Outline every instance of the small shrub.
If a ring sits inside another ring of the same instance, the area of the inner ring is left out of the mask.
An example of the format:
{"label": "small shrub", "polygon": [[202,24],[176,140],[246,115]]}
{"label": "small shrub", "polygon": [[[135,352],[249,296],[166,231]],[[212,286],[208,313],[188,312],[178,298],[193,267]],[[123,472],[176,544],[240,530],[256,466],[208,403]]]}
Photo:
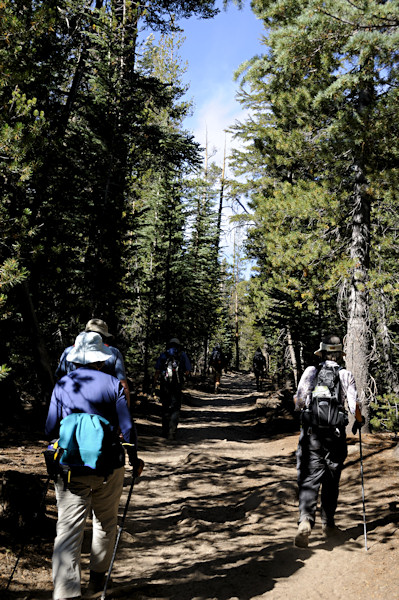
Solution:
{"label": "small shrub", "polygon": [[376,401],[370,404],[371,411],[370,418],[370,425],[374,431],[384,431],[397,433],[399,430],[399,397],[394,394],[384,394],[386,395],[376,397]]}

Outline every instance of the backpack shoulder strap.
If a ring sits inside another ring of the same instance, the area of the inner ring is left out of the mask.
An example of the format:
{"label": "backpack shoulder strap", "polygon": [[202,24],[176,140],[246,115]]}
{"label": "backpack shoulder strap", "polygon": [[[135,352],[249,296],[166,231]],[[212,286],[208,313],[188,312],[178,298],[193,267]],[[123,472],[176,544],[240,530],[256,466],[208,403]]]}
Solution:
{"label": "backpack shoulder strap", "polygon": [[313,387],[311,391],[313,391],[317,383],[318,376],[324,364],[320,363],[314,367],[316,371],[315,370],[314,382]]}
{"label": "backpack shoulder strap", "polygon": [[340,395],[341,387],[341,383],[339,374],[342,369],[343,371],[343,367],[342,366],[338,366],[338,367],[336,370],[337,377],[336,392],[338,402],[342,401],[341,400],[341,393]]}

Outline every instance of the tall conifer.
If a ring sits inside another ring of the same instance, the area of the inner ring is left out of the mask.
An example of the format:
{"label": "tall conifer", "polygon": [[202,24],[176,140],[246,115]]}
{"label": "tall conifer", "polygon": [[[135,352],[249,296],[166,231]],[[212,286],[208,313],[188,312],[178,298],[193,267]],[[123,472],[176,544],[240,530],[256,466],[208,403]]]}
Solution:
{"label": "tall conifer", "polygon": [[[255,224],[251,243],[262,269],[274,254],[278,273],[269,272],[269,281],[278,276],[290,291],[297,290],[295,303],[316,302],[331,290],[346,311],[347,327],[346,345],[348,366],[354,372],[361,397],[367,400],[370,378],[372,317],[370,292],[374,285],[372,257],[372,246],[378,243],[379,208],[384,204],[388,190],[384,184],[393,177],[398,147],[398,130],[392,118],[393,105],[398,95],[397,65],[398,11],[395,3],[372,1],[360,4],[337,0],[327,2],[290,0],[282,2],[255,0],[253,6],[256,13],[265,22],[267,53],[247,64],[246,80],[251,90],[243,93],[242,99],[253,111],[253,116],[236,129],[239,135],[250,142],[248,150],[237,156],[237,171],[253,173],[251,196],[255,212]],[[257,221],[262,214],[270,237],[264,242]],[[277,225],[275,239],[271,238],[273,222]],[[283,224],[291,222],[290,232]],[[294,218],[293,205],[299,209]]]}

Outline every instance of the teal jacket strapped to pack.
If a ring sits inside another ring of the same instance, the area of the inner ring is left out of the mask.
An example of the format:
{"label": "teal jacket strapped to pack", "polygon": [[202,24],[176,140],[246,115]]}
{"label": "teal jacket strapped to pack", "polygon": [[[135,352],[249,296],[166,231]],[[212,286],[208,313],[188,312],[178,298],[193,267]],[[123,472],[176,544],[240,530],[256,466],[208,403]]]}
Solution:
{"label": "teal jacket strapped to pack", "polygon": [[78,413],[72,413],[62,420],[60,426],[60,435],[58,444],[63,451],[60,461],[60,465],[67,465],[71,467],[88,467],[94,470],[98,468],[108,459],[104,454],[111,451],[112,445],[112,434],[109,422],[104,418],[96,414]]}

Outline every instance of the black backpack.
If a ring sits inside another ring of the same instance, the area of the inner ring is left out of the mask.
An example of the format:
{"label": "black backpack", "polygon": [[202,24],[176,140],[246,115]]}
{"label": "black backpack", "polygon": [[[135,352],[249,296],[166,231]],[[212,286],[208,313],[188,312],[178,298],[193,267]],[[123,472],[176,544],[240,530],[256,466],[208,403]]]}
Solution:
{"label": "black backpack", "polygon": [[303,412],[303,424],[310,426],[319,430],[331,430],[344,428],[348,422],[346,412],[344,407],[340,401],[340,384],[339,371],[343,368],[336,365],[332,365],[324,364],[317,368],[315,385],[311,395],[311,399],[308,407]]}
{"label": "black backpack", "polygon": [[255,370],[262,371],[265,366],[265,358],[262,353],[256,352],[253,359],[253,366]]}
{"label": "black backpack", "polygon": [[161,373],[163,382],[168,385],[174,384],[178,384],[181,382],[180,365],[180,356],[175,348],[167,349],[166,356]]}
{"label": "black backpack", "polygon": [[211,366],[215,366],[213,367],[220,366],[222,363],[222,357],[223,359],[222,352],[218,349],[214,349],[211,355],[210,362]]}

